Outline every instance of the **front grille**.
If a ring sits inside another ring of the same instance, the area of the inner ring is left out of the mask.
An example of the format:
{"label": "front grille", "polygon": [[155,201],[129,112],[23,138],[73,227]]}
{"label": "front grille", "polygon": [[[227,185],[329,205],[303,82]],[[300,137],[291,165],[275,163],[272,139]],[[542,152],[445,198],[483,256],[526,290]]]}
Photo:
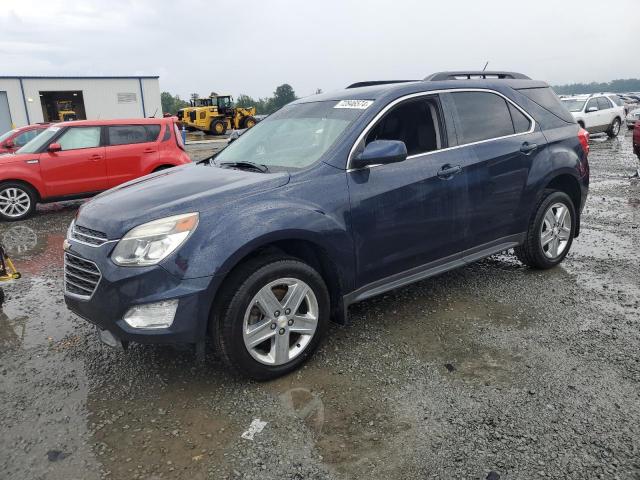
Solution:
{"label": "front grille", "polygon": [[105,233],[101,232],[77,225],[74,223],[71,233],[71,237],[75,240],[94,246],[100,246],[108,241],[107,237]]}
{"label": "front grille", "polygon": [[95,263],[65,252],[64,263],[65,287],[65,292],[87,299],[92,296],[100,281],[101,277],[100,271]]}

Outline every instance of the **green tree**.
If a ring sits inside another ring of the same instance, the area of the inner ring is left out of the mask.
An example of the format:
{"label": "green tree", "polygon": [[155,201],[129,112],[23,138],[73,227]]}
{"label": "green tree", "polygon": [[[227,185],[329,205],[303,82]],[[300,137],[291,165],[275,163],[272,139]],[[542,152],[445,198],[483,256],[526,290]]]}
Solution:
{"label": "green tree", "polygon": [[295,92],[292,87],[288,84],[282,84],[275,89],[273,97],[270,100],[268,107],[269,113],[272,113],[287,104],[297,99]]}
{"label": "green tree", "polygon": [[640,91],[640,79],[617,79],[609,82],[578,83],[554,86],[553,89],[558,94],[586,94],[604,92],[624,93],[625,92]]}
{"label": "green tree", "polygon": [[168,92],[161,92],[161,99],[162,111],[165,113],[170,113],[175,115],[179,109],[183,108],[189,105],[188,102],[182,101],[178,95],[173,95]]}

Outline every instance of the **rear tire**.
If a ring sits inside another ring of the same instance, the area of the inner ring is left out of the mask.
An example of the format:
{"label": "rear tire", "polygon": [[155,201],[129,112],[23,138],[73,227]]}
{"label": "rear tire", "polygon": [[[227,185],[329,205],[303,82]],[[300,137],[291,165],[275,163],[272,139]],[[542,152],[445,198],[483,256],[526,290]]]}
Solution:
{"label": "rear tire", "polygon": [[5,182],[0,184],[0,220],[11,221],[17,221],[29,218],[35,209],[37,200],[37,196],[34,190],[28,185],[18,182]]}
{"label": "rear tire", "polygon": [[[308,265],[296,259],[281,255],[254,258],[239,267],[226,280],[210,319],[210,330],[216,348],[225,364],[243,375],[260,381],[264,381],[284,375],[296,369],[308,359],[319,345],[327,330],[330,313],[330,302],[327,288],[320,274]],[[297,304],[294,293],[305,292]]]}
{"label": "rear tire", "polygon": [[539,202],[530,221],[525,241],[521,246],[515,248],[516,257],[524,264],[534,268],[543,269],[549,269],[559,264],[565,258],[571,247],[577,222],[577,218],[575,208],[570,197],[562,191],[547,190]]}
{"label": "rear tire", "polygon": [[248,129],[253,127],[257,123],[255,118],[251,116],[247,117],[243,120],[243,128],[244,128]]}
{"label": "rear tire", "polygon": [[611,138],[617,137],[620,132],[621,122],[621,121],[617,116],[613,121],[606,133],[607,133],[608,137]]}

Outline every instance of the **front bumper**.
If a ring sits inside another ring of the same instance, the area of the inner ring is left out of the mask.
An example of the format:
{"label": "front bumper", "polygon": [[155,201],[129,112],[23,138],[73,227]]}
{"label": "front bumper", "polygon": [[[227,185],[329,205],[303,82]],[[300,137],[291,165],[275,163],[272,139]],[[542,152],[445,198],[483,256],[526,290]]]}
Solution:
{"label": "front bumper", "polygon": [[[190,279],[181,279],[170,273],[160,266],[144,267],[121,267],[114,264],[109,257],[116,243],[107,243],[97,248],[70,240],[67,252],[77,257],[93,262],[100,271],[101,277],[94,292],[89,298],[79,296],[65,289],[65,301],[68,308],[84,319],[111,333],[120,340],[142,343],[195,343],[205,339],[211,304],[218,286],[217,277],[205,277]],[[179,302],[172,326],[166,328],[150,329],[133,328],[123,321],[124,315],[132,306],[163,301],[177,298]]]}

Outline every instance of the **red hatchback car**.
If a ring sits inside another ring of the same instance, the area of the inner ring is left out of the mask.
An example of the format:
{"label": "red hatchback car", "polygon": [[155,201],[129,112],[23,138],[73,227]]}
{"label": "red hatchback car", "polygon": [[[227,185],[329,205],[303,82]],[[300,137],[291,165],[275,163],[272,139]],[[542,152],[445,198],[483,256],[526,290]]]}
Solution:
{"label": "red hatchback car", "polygon": [[26,218],[34,211],[36,204],[90,196],[136,178],[162,169],[185,164],[191,161],[184,149],[182,138],[177,128],[175,117],[165,118],[94,121],[74,121],[51,125],[43,132],[13,154],[0,155],[0,220],[18,220]]}
{"label": "red hatchback car", "polygon": [[16,128],[0,135],[0,154],[9,153],[13,153],[30,141],[43,131],[49,127],[50,123],[40,123]]}

